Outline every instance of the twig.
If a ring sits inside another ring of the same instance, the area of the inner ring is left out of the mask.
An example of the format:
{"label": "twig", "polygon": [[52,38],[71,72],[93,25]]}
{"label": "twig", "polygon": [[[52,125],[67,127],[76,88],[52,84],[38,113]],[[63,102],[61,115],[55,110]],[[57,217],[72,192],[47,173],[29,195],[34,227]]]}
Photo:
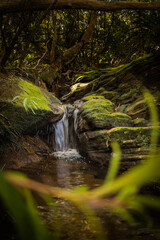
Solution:
{"label": "twig", "polygon": [[47,47],[47,43],[48,45],[49,40],[48,40],[45,47],[46,49],[42,56],[38,61],[37,63],[33,68],[33,69],[37,69],[36,68],[39,64],[42,59],[43,59],[46,54],[48,50]]}

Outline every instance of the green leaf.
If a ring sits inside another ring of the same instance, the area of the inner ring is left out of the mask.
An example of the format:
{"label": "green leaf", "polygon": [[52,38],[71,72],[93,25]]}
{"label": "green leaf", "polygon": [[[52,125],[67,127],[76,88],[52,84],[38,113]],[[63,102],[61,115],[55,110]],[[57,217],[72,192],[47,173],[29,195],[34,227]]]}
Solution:
{"label": "green leaf", "polygon": [[38,217],[36,209],[31,195],[29,191],[27,190],[21,191],[22,195],[10,184],[9,184],[1,174],[0,177],[0,196],[2,199],[5,205],[10,212],[13,217],[14,217],[17,230],[19,234],[20,239],[23,240],[33,239],[36,240],[42,239],[43,240],[50,240],[52,239],[50,235],[43,225],[39,217]]}
{"label": "green leaf", "polygon": [[27,112],[29,108],[28,105],[28,98],[25,98],[23,102],[24,107]]}
{"label": "green leaf", "polygon": [[76,187],[73,189],[73,193],[80,193],[80,194],[88,192],[89,188],[87,185],[83,185],[81,186]]}
{"label": "green leaf", "polygon": [[31,100],[30,103],[30,107],[31,109],[31,105],[36,109],[38,109],[38,105],[35,101]]}
{"label": "green leaf", "polygon": [[121,150],[118,143],[116,142],[114,142],[111,144],[113,152],[112,154],[112,158],[111,158],[109,167],[107,175],[105,180],[104,183],[105,184],[109,182],[113,181],[117,174],[119,169],[121,157]]}
{"label": "green leaf", "polygon": [[20,98],[20,96],[16,96],[11,100],[13,101],[18,100],[16,99]]}
{"label": "green leaf", "polygon": [[121,200],[121,201],[127,198],[127,197],[137,193],[137,189],[135,185],[128,185],[122,189],[118,194],[116,198],[119,200]]}
{"label": "green leaf", "polygon": [[157,127],[159,126],[159,118],[157,108],[156,110],[155,100],[154,98],[147,89],[144,89],[143,93],[146,101],[148,105],[150,111],[150,115],[153,128],[151,135],[151,142],[150,146],[151,150],[151,154],[153,154],[156,149],[159,137],[159,131],[157,131]]}

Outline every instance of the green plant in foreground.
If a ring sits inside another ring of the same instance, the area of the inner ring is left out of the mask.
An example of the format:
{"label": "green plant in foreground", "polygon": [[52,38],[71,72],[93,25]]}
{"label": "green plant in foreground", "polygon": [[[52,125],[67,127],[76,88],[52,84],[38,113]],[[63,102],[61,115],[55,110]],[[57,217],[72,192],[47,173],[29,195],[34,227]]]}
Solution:
{"label": "green plant in foreground", "polygon": [[[160,173],[159,169],[160,163],[160,150],[157,146],[158,140],[158,133],[157,129],[158,125],[158,113],[157,113],[153,98],[147,90],[145,90],[144,95],[150,110],[153,129],[151,135],[151,146],[150,153],[144,162],[132,168],[123,175],[116,177],[121,159],[121,152],[117,143],[112,143],[113,154],[108,173],[104,181],[103,185],[97,188],[90,190],[87,187],[83,186],[70,190],[55,188],[35,181],[27,178],[20,174],[9,172],[0,175],[0,194],[6,206],[10,211],[16,220],[16,222],[21,239],[26,240],[30,238],[30,234],[32,234],[32,239],[36,240],[40,239],[44,240],[52,238],[41,224],[36,212],[30,193],[27,189],[33,190],[42,194],[48,195],[52,197],[61,198],[72,202],[84,213],[88,220],[88,222],[92,228],[96,229],[97,239],[103,239],[103,231],[101,228],[100,222],[94,213],[94,207],[106,207],[108,211],[115,212],[133,224],[134,220],[130,210],[142,213],[145,207],[160,209],[160,199],[156,197],[142,195],[138,192],[142,187],[149,184],[154,181],[157,181],[160,177]],[[30,227],[30,233],[26,231]],[[145,219],[150,223],[148,217]],[[12,186],[15,185],[18,191]]]}

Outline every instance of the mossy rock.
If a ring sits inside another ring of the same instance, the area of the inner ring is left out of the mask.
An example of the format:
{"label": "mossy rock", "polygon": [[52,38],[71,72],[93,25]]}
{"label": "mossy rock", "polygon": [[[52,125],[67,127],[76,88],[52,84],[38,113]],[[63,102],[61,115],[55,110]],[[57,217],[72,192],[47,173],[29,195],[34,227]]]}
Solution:
{"label": "mossy rock", "polygon": [[83,100],[85,100],[86,101],[82,108],[82,112],[83,116],[90,113],[113,113],[113,105],[111,101],[106,99],[102,96],[98,96],[93,94],[94,95],[90,95],[83,98]]}
{"label": "mossy rock", "polygon": [[[98,95],[94,94],[89,94],[85,96],[81,99],[84,101],[93,100],[94,99],[105,100],[105,97],[103,96]],[[108,102],[108,101],[107,100],[107,102]]]}
{"label": "mossy rock", "polygon": [[121,113],[114,113],[110,114],[106,113],[102,112],[104,113],[95,113],[91,115],[88,115],[87,118],[88,125],[92,128],[90,129],[108,129],[113,128],[117,126],[130,126],[132,125],[131,118],[125,114]]}
{"label": "mossy rock", "polygon": [[117,67],[113,67],[101,68],[97,70],[93,70],[88,72],[83,72],[85,73],[75,75],[75,79],[74,82],[90,82],[95,79],[103,75],[107,77],[110,76],[114,75],[115,73],[116,72],[120,70],[122,67],[123,69],[123,65],[121,65]]}
{"label": "mossy rock", "polygon": [[0,91],[0,107],[1,111],[0,122],[0,132],[1,136],[7,135],[14,132],[22,134],[25,133],[31,133],[49,122],[54,122],[60,119],[63,115],[63,111],[61,103],[55,96],[27,81],[19,77],[12,76],[8,77],[4,75],[0,77],[0,81],[2,87]]}
{"label": "mossy rock", "polygon": [[147,109],[148,109],[148,107],[146,103],[145,99],[140,99],[142,100],[139,100],[135,102],[134,102],[127,107],[126,109],[126,113],[134,118],[139,117],[147,117],[145,116],[150,114],[149,113]]}
{"label": "mossy rock", "polygon": [[150,125],[150,121],[145,120],[147,119],[136,117],[138,118],[133,119],[133,121],[132,121],[134,126],[137,127],[145,127]]}
{"label": "mossy rock", "polygon": [[83,105],[82,110],[82,115],[81,113],[82,118],[86,121],[92,130],[99,129],[109,129],[118,126],[131,126],[132,122],[131,121],[131,117],[128,116],[128,115],[121,113],[114,112],[113,105],[111,101],[106,99],[102,96],[99,96],[91,95],[84,98],[82,99],[85,100],[89,100]]}
{"label": "mossy rock", "polygon": [[62,97],[61,100],[64,101],[68,99],[71,101],[72,97],[75,101],[75,99],[78,99],[84,96],[86,92],[87,86],[90,84],[86,83],[77,83],[73,85],[72,85],[70,89],[71,91],[67,94]]}
{"label": "mossy rock", "polygon": [[136,90],[138,89],[133,88],[131,89],[130,90],[130,91],[124,93],[120,96],[120,100],[125,101],[127,99],[133,98],[134,95],[138,95],[140,93]]}
{"label": "mossy rock", "polygon": [[106,90],[102,87],[96,91],[98,95],[99,93],[100,95],[105,97],[106,99],[113,100],[117,98],[118,93],[115,91],[108,91]]}
{"label": "mossy rock", "polygon": [[[124,148],[135,148],[140,147],[145,149],[153,146],[150,146],[151,138],[151,133],[153,129],[153,127],[117,127],[108,131],[108,135],[107,144],[109,146],[111,142],[117,141],[123,149]],[[160,127],[157,127],[157,131],[159,132],[160,135]]]}

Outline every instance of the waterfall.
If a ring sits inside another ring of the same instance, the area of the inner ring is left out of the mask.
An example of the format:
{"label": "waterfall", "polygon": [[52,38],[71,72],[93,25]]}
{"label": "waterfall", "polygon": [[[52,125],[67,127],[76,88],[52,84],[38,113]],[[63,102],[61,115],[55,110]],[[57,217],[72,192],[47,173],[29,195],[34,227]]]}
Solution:
{"label": "waterfall", "polygon": [[63,117],[61,120],[54,124],[53,123],[53,127],[55,131],[54,138],[56,139],[52,140],[55,142],[55,146],[54,147],[56,151],[66,151],[69,147],[69,130],[68,132],[69,127],[69,123],[67,107],[65,107],[65,109]]}
{"label": "waterfall", "polygon": [[55,152],[61,151],[64,152],[68,150],[69,149],[76,149],[76,136],[78,116],[78,112],[79,110],[74,108],[67,105],[65,105],[64,108],[64,114],[62,119],[57,122],[53,124],[49,124],[45,129],[38,131],[38,136],[40,136],[46,143],[52,147]]}

